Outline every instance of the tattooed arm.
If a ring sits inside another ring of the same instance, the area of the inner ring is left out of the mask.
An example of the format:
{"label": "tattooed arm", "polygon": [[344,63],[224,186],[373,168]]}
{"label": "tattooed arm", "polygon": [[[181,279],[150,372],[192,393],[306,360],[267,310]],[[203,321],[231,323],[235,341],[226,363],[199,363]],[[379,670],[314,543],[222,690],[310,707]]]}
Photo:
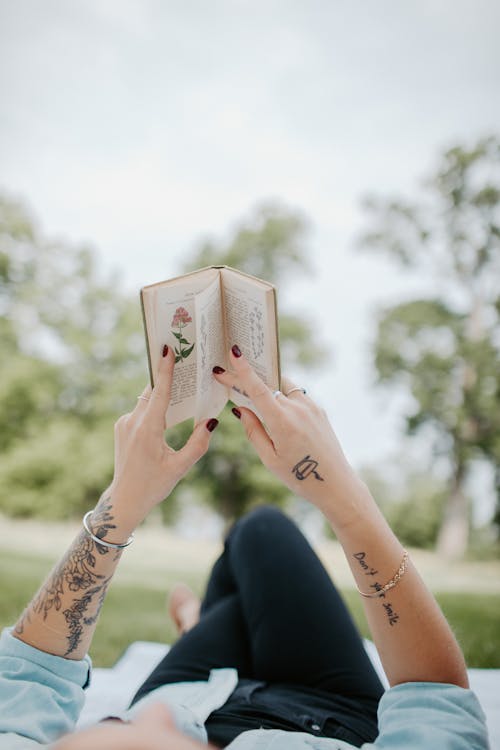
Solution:
{"label": "tattooed arm", "polygon": [[[184,447],[176,452],[166,444],[164,439],[165,415],[169,401],[175,356],[165,347],[154,391],[147,387],[133,412],[120,418],[115,427],[115,470],[112,484],[99,501],[90,519],[90,526],[95,536],[106,541],[120,544],[124,543],[153,507],[161,502],[190,468],[207,450],[211,432],[217,424],[217,420],[206,420],[198,424]],[[43,651],[72,659],[81,659],[88,649],[107,590],[123,550],[116,550],[97,543],[82,530],[60,562],[56,566],[24,612],[13,631],[17,638]]]}
{"label": "tattooed arm", "polygon": [[[95,543],[83,530],[56,566],[24,612],[13,631],[18,638],[46,652],[74,659],[81,659],[87,652],[108,587],[122,552]],[[120,504],[103,496],[92,514],[92,529],[95,536],[120,543],[128,538],[133,528],[120,512]]]}
{"label": "tattooed arm", "polygon": [[[233,411],[242,421],[248,437],[265,465],[295,493],[315,504],[326,516],[342,545],[359,589],[367,594],[377,592],[394,577],[403,561],[404,550],[386,522],[367,488],[356,475],[346,459],[324,411],[297,388],[288,398],[284,395],[274,396],[252,369],[236,346],[230,353],[232,372],[214,373],[218,381],[246,392],[264,418],[266,428],[251,410],[242,408]],[[468,685],[466,669],[461,651],[437,603],[422,581],[412,563],[408,562],[407,570],[397,585],[381,597],[362,599],[372,635],[391,685],[413,681],[453,683],[464,687]],[[283,378],[282,387],[286,395],[295,385]]]}

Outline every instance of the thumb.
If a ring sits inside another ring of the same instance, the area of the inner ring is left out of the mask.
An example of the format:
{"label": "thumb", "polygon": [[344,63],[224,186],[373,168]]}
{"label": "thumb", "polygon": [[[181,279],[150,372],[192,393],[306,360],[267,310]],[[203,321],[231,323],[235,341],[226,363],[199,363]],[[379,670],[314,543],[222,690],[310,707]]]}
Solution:
{"label": "thumb", "polygon": [[185,445],[176,454],[179,465],[180,472],[182,476],[205,454],[209,446],[211,434],[219,423],[217,419],[212,418],[200,422],[196,425],[191,435]]}
{"label": "thumb", "polygon": [[272,440],[263,425],[261,421],[251,409],[238,407],[232,410],[234,415],[242,421],[248,440],[251,442],[264,465],[269,465],[276,456],[275,446]]}

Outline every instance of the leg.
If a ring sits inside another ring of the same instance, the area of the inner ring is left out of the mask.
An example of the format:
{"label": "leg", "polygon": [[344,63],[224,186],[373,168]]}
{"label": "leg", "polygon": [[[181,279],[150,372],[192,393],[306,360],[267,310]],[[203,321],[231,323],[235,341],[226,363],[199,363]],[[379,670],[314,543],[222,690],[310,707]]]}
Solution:
{"label": "leg", "polygon": [[213,604],[209,611],[202,615],[199,623],[181,637],[152,672],[140,688],[132,700],[132,704],[154,689],[168,683],[190,681],[207,680],[211,669],[231,666],[237,669],[240,677],[250,676],[251,670],[251,657],[246,628],[237,594],[233,594]]}
{"label": "leg", "polygon": [[295,683],[350,697],[380,698],[383,689],[363,646],[362,641],[343,601],[317,556],[295,525],[279,511],[270,507],[259,509],[235,525],[226,543],[226,552],[232,577],[236,581],[243,614],[250,637],[254,678],[271,682],[286,682]]}
{"label": "leg", "polygon": [[133,698],[132,704],[151,691],[164,684],[181,681],[206,680],[211,669],[219,667],[236,667],[241,677],[250,676],[252,670],[249,640],[236,587],[229,568],[226,549],[214,565],[208,582],[205,596],[202,603],[199,623],[183,635],[148,677]]}

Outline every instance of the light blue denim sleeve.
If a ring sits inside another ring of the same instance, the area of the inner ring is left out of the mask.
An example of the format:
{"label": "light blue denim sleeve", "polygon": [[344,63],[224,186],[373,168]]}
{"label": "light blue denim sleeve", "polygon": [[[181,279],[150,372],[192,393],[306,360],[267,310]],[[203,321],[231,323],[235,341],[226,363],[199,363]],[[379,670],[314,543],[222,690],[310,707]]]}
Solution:
{"label": "light blue denim sleeve", "polygon": [[[484,714],[475,695],[472,691],[452,685],[436,683],[405,683],[388,690],[381,699],[378,710],[379,736],[375,742],[363,744],[361,750],[488,750],[489,746]],[[291,733],[279,730],[254,730],[241,734],[228,746],[228,750],[355,750],[354,746],[341,740],[322,738],[302,733]]]}
{"label": "light blue denim sleeve", "polygon": [[73,729],[84,702],[84,689],[89,683],[91,663],[88,657],[78,661],[48,654],[30,646],[11,635],[11,630],[4,630],[0,638],[0,750],[20,747],[31,747],[32,743],[47,744]]}
{"label": "light blue denim sleeve", "polygon": [[400,684],[387,691],[380,701],[378,712],[379,736],[373,746],[378,750],[422,750],[429,748],[435,748],[441,750],[485,750],[489,747],[485,717],[477,698],[472,691],[450,684],[417,682]]}

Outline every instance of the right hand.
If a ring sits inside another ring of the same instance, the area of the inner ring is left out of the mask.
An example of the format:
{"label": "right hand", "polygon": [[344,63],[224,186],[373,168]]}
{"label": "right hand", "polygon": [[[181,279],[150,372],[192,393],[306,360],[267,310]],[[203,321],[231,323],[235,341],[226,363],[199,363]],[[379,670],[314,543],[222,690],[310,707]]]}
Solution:
{"label": "right hand", "polygon": [[114,502],[126,507],[127,514],[135,525],[141,522],[155,505],[167,497],[178,482],[208,449],[211,432],[218,423],[216,419],[205,419],[197,424],[185,445],[177,451],[165,442],[165,416],[170,400],[175,359],[173,352],[170,348],[161,359],[153,391],[148,385],[139,398],[134,411],[121,417],[115,425],[115,468],[113,481],[106,494],[111,496]]}
{"label": "right hand", "polygon": [[[246,392],[264,419],[266,427],[252,410],[238,407],[247,436],[264,464],[291,490],[324,510],[325,505],[340,488],[352,483],[361,484],[348,462],[324,410],[317,406],[311,398],[297,390],[289,398],[284,395],[274,397],[272,392],[254,371],[243,355],[236,357],[231,349],[229,357],[234,371],[215,374],[217,380],[227,386],[235,386]],[[295,386],[288,378],[282,378],[282,387],[286,393]]]}

